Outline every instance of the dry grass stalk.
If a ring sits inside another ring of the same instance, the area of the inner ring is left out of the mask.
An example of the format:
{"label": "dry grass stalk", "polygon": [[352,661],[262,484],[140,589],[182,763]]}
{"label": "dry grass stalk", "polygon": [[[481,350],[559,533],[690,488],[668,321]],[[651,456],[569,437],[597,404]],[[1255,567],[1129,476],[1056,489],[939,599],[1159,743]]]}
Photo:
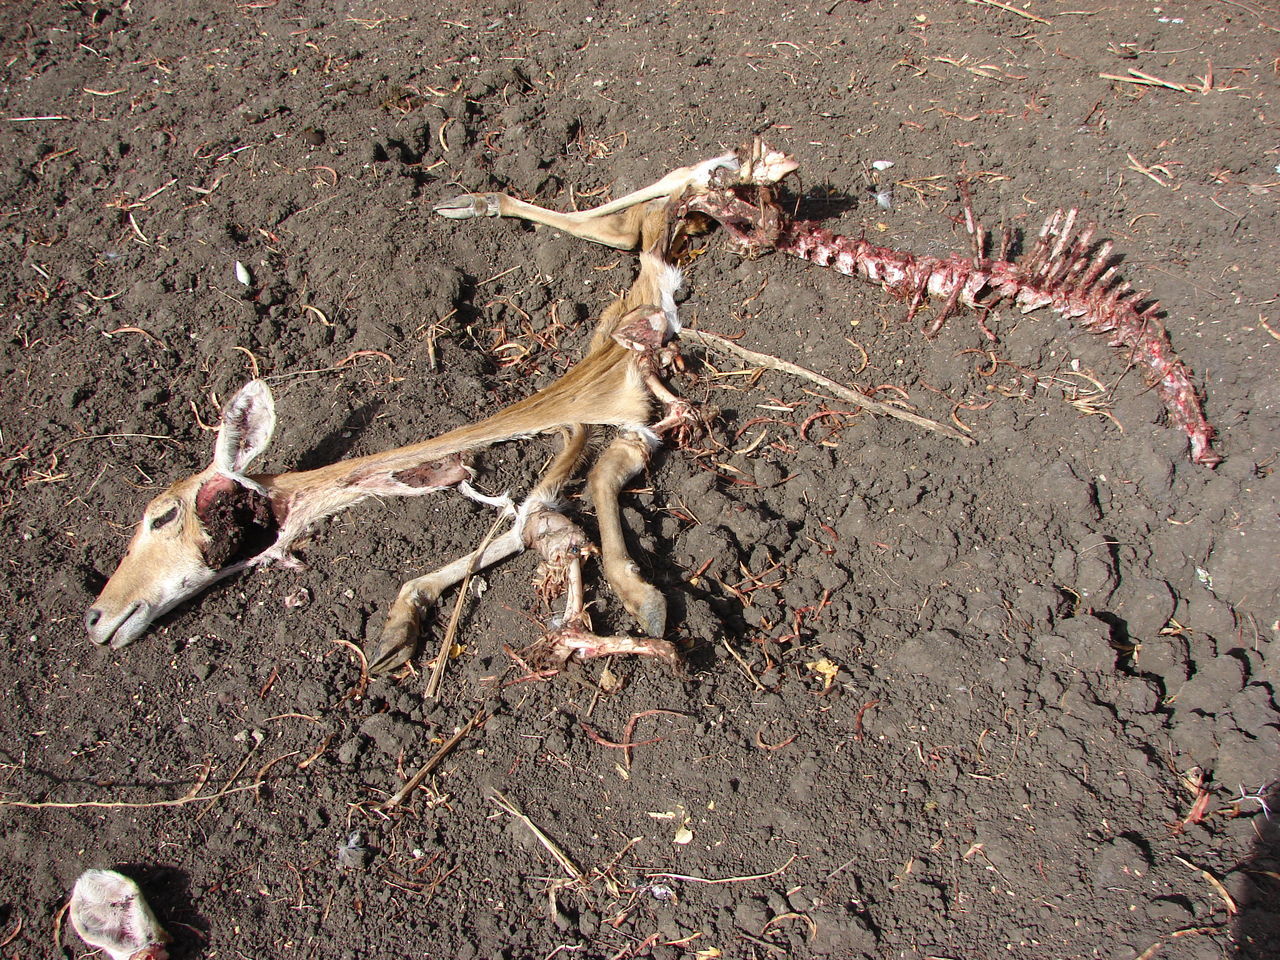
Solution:
{"label": "dry grass stalk", "polygon": [[841,399],[874,413],[897,418],[931,432],[936,432],[967,445],[973,445],[975,441],[952,428],[889,404],[879,402],[811,370],[788,361],[742,347],[727,338],[700,330],[686,329],[681,332],[681,338],[732,354],[750,363],[803,379],[816,384]]}
{"label": "dry grass stalk", "polygon": [[491,798],[495,804],[526,827],[569,875],[573,881],[585,887],[589,882],[587,876],[568,855],[515,804],[499,791],[493,788]]}
{"label": "dry grass stalk", "polygon": [[482,709],[475,714],[468,722],[443,744],[431,758],[390,798],[377,808],[380,812],[387,813],[401,805],[432,773],[468,734],[487,719],[488,713]]}

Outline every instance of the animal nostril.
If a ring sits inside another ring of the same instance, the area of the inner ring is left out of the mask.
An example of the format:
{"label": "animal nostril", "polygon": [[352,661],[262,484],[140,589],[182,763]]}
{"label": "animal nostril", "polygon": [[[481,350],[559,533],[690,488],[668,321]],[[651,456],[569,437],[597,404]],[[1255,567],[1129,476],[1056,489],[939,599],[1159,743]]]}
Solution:
{"label": "animal nostril", "polygon": [[87,628],[91,629],[99,623],[102,617],[102,611],[95,608],[88,609],[85,619],[85,623]]}

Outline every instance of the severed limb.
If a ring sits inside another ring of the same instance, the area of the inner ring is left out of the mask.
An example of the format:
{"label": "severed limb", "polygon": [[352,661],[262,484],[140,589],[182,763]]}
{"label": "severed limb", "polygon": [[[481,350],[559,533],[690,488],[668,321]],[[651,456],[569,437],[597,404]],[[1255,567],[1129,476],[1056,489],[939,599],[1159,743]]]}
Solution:
{"label": "severed limb", "polygon": [[736,153],[729,153],[704,162],[675,170],[653,184],[599,207],[584,211],[567,213],[546,209],[503,194],[467,194],[437,203],[432,209],[436,214],[451,219],[468,219],[480,217],[512,217],[555,228],[577,237],[619,249],[634,249],[640,241],[642,224],[646,211],[644,205],[653,200],[666,200],[692,185],[706,186],[713,174],[721,170],[736,171],[740,167]]}
{"label": "severed limb", "polygon": [[515,521],[510,529],[468,554],[437,570],[403,584],[393,603],[379,638],[367,655],[369,673],[377,675],[390,672],[405,664],[416,652],[420,642],[422,618],[425,611],[434,606],[443,592],[477,571],[497,563],[523,551],[527,546],[524,531],[527,518],[544,504],[554,502],[583,459],[590,432],[586,426],[576,425],[565,430],[563,446],[544,473],[538,484],[516,511]]}
{"label": "severed limb", "polygon": [[437,215],[457,220],[487,217],[512,217],[555,228],[577,237],[619,249],[635,249],[640,243],[646,204],[656,200],[667,201],[686,192],[700,194],[712,186],[723,187],[734,185],[771,186],[796,170],[798,165],[793,157],[771,148],[757,137],[753,142],[734,151],[696,164],[676,169],[654,183],[596,208],[574,212],[553,211],[500,193],[467,194],[439,202],[432,209]]}
{"label": "severed limb", "polygon": [[663,594],[642,578],[627,549],[621,519],[618,498],[623,485],[646,466],[657,439],[651,434],[628,430],[620,432],[600,456],[588,475],[589,491],[595,508],[601,543],[601,558],[604,575],[625,607],[647,635],[657,638],[665,632],[667,606]]}
{"label": "severed limb", "polygon": [[[582,561],[597,551],[580,527],[560,511],[559,496],[581,462],[591,431],[578,425],[566,431],[566,442],[535,488],[517,510],[513,526],[487,544],[441,568],[404,584],[393,604],[380,637],[368,656],[370,674],[385,674],[405,664],[417,651],[424,612],[437,603],[442,593],[475,572],[531,548],[541,559],[537,588],[548,604],[563,596],[565,607],[543,639],[537,642],[532,656],[559,670],[571,659],[630,653],[657,657],[677,668],[680,661],[674,645],[656,638],[604,637],[592,633],[583,584]],[[638,432],[632,436],[641,443],[639,458],[625,457],[610,494],[596,501],[609,570],[623,570],[622,578],[628,588],[635,583],[648,592],[637,616],[646,629],[655,624],[659,633],[665,623],[665,601],[659,592],[639,578],[625,548],[617,506],[617,491],[646,461],[649,441]],[[619,454],[609,452],[630,446],[615,440],[592,470],[593,478],[602,465],[619,460]],[[627,597],[636,595],[618,590],[627,606]]]}
{"label": "severed limb", "polygon": [[[526,542],[543,560],[539,572],[539,592],[548,603],[563,595],[564,608],[543,638],[533,645],[528,655],[533,661],[559,670],[572,659],[587,659],[615,654],[633,654],[661,659],[674,669],[680,668],[680,657],[674,645],[657,637],[601,636],[593,631],[582,584],[582,562],[596,551],[580,527],[549,503],[542,503],[531,512],[524,525]],[[628,466],[634,459],[635,446],[625,434],[611,443],[590,473],[606,576],[628,609],[649,632],[662,632],[667,612],[667,600],[639,576],[623,542],[616,490],[636,471]],[[595,480],[602,467],[612,485],[613,476],[621,476],[617,487],[600,490],[604,498],[597,498]],[[648,457],[648,442],[638,434],[634,435],[645,446],[639,450],[639,468]]]}
{"label": "severed limb", "polygon": [[386,674],[402,666],[415,654],[419,645],[423,613],[435,605],[442,593],[472,573],[497,563],[523,551],[525,546],[521,531],[514,525],[483,548],[472,552],[433,572],[409,581],[402,586],[392,606],[377,642],[367,656],[370,675]]}
{"label": "severed limb", "polygon": [[672,392],[662,379],[662,370],[674,361],[676,347],[670,342],[675,332],[670,316],[662,309],[645,306],[636,308],[622,318],[611,336],[616,343],[632,352],[634,368],[653,397],[662,405],[664,416],[650,428],[622,429],[598,459],[588,475],[589,491],[596,510],[604,575],[627,609],[649,637],[660,637],[665,631],[667,607],[663,594],[642,578],[626,546],[618,499],[623,485],[644,468],[663,435],[671,434],[678,445],[684,445],[689,435],[707,428],[699,412],[690,402]]}

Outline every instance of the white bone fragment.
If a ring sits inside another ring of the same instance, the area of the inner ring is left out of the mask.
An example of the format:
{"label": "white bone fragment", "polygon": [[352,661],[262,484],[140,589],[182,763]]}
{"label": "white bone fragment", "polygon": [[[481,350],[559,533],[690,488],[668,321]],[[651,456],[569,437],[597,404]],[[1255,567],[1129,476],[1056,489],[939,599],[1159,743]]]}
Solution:
{"label": "white bone fragment", "polygon": [[114,960],[169,960],[166,945],[172,939],[159,924],[135,882],[115,871],[95,869],[84,872],[75,882],[70,903],[70,918],[72,926],[83,940],[91,946],[103,950]]}

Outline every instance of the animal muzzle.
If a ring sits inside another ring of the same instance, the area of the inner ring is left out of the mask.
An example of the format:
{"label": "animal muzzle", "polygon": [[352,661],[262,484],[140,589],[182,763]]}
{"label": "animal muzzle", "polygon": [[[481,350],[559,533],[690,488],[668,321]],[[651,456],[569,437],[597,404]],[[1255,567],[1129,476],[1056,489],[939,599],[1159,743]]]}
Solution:
{"label": "animal muzzle", "polygon": [[86,630],[91,641],[99,645],[108,645],[115,650],[131,643],[146,631],[155,616],[152,605],[143,601],[135,601],[122,609],[111,611],[95,605],[87,611],[85,619]]}
{"label": "animal muzzle", "polygon": [[223,577],[242,569],[243,563],[220,570],[212,570],[193,559],[162,577],[150,575],[157,567],[171,565],[153,557],[145,564],[136,553],[127,556],[86,613],[85,624],[89,639],[96,644],[117,649],[128,645],[145,633],[154,621]]}

